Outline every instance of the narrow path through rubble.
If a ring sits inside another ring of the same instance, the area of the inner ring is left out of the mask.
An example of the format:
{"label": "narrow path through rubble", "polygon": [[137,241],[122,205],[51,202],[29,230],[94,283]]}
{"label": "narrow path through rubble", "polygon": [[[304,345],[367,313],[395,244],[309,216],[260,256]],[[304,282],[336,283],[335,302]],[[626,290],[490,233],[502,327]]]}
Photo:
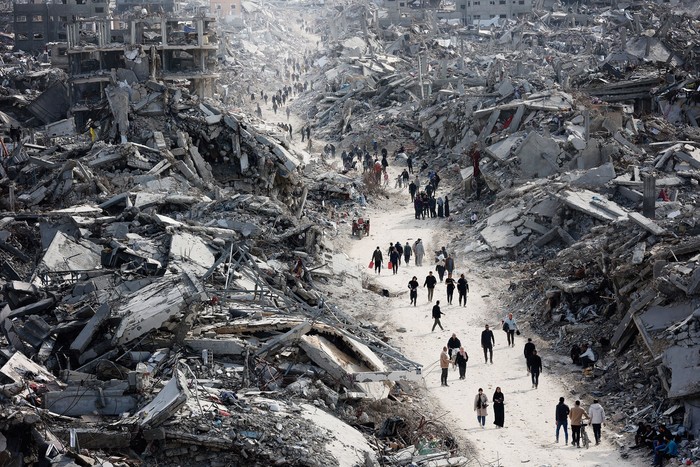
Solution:
{"label": "narrow path through rubble", "polygon": [[[473,445],[481,465],[515,466],[520,464],[562,466],[639,466],[641,461],[620,458],[614,439],[615,435],[604,427],[602,445],[579,449],[565,444],[562,433],[559,444],[555,444],[554,411],[559,397],[563,395],[572,407],[578,393],[566,389],[558,375],[549,373],[547,343],[535,340],[543,356],[544,368],[538,389],[532,389],[530,377],[526,372],[523,347],[528,335],[527,329],[517,338],[514,349],[507,346],[505,333],[501,331],[500,319],[507,313],[493,296],[505,282],[490,276],[482,266],[471,264],[463,257],[456,257],[456,273],[466,273],[470,286],[467,308],[457,306],[457,291],[452,306],[447,304],[444,284],[438,283],[434,299],[441,302],[445,330],[432,332],[431,304],[423,287],[419,290],[417,307],[409,306],[407,283],[416,274],[421,285],[432,266],[433,252],[445,245],[450,250],[449,228],[470,228],[455,225],[445,219],[415,220],[408,193],[391,188],[391,198],[366,212],[371,221],[371,232],[368,238],[354,239],[348,235],[346,253],[378,284],[397,297],[387,298],[376,295],[375,310],[371,310],[374,322],[384,328],[393,339],[392,344],[402,349],[408,357],[424,365],[424,379],[429,394],[447,414],[442,421],[448,424],[456,435],[463,434]],[[377,245],[386,253],[390,242],[413,242],[420,237],[425,244],[426,256],[423,267],[401,265],[397,275],[386,269],[378,276],[366,267]],[[440,387],[439,353],[453,332],[457,334],[470,357],[465,381],[459,380],[457,371],[449,370],[449,387]],[[493,412],[490,406],[485,430],[478,426],[472,402],[480,386],[491,400],[496,386],[500,386],[505,395],[505,428],[499,429],[493,425]],[[495,332],[494,365],[484,365],[479,335],[487,322]],[[586,399],[581,401],[586,409],[591,401]],[[391,179],[399,173],[395,167]],[[355,310],[365,314],[369,310]]]}

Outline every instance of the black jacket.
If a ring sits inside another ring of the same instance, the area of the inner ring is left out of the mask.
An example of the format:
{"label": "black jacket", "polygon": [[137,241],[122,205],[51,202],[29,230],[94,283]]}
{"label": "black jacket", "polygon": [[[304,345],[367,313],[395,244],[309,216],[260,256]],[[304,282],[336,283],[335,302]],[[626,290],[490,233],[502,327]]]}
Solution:
{"label": "black jacket", "polygon": [[419,286],[419,284],[417,281],[413,280],[410,280],[408,284],[408,288],[412,291],[416,291]]}
{"label": "black jacket", "polygon": [[484,347],[491,347],[494,343],[495,345],[495,338],[493,334],[492,330],[488,329],[489,330],[483,330],[481,334],[481,345]]}
{"label": "black jacket", "polygon": [[528,361],[530,368],[531,372],[540,374],[542,370],[542,361],[540,356],[538,355],[530,355],[529,359],[528,357]]}
{"label": "black jacket", "polygon": [[468,281],[464,278],[460,278],[457,282],[457,288],[459,292],[464,293],[465,293],[469,291]]}
{"label": "black jacket", "polygon": [[455,363],[460,366],[462,365],[466,365],[468,361],[468,355],[465,350],[465,353],[463,357],[460,353],[461,352],[456,352]]}
{"label": "black jacket", "polygon": [[445,280],[446,287],[448,291],[453,291],[455,287],[455,282],[453,278],[449,277]]}
{"label": "black jacket", "polygon": [[568,406],[565,403],[561,402],[557,404],[556,409],[556,414],[555,414],[557,423],[558,422],[566,422],[568,421],[568,417],[570,410]]}
{"label": "black jacket", "polygon": [[435,276],[430,276],[430,275],[426,277],[424,284],[424,286],[426,286],[429,288],[434,288],[437,283],[437,280]]}
{"label": "black jacket", "polygon": [[535,344],[531,342],[529,342],[525,344],[524,349],[524,355],[526,359],[530,357],[531,356],[533,351],[536,350]]}
{"label": "black jacket", "polygon": [[432,313],[433,318],[437,319],[441,318],[439,317],[445,313],[441,313],[440,306],[436,304],[436,305],[433,306]]}
{"label": "black jacket", "polygon": [[447,345],[448,349],[458,349],[461,347],[461,343],[459,339],[455,337],[452,337],[448,340]]}
{"label": "black jacket", "polygon": [[381,264],[383,260],[383,258],[382,254],[380,250],[375,250],[373,254],[372,259],[375,262],[373,263]]}

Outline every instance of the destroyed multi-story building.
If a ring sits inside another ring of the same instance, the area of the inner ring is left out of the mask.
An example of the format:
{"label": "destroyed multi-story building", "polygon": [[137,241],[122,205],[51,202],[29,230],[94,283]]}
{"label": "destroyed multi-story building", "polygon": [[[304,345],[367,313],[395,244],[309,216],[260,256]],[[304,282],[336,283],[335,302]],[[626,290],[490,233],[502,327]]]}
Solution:
{"label": "destroyed multi-story building", "polygon": [[217,46],[216,36],[213,32],[214,17],[181,18],[176,16],[156,16],[144,18],[137,17],[120,21],[126,29],[112,30],[113,20],[95,21],[96,33],[87,39],[81,33],[81,22],[76,22],[68,25],[69,100],[71,113],[76,119],[76,124],[81,125],[90,118],[94,118],[106,104],[105,100],[107,87],[118,82],[132,83],[158,79],[167,83],[188,82],[190,90],[201,97],[212,96],[213,84],[218,75],[215,71]]}
{"label": "destroyed multi-story building", "polygon": [[[15,1],[13,7],[13,25],[15,36],[15,50],[21,50],[27,52],[35,52],[44,51],[47,43],[66,41],[66,29],[67,25],[76,21],[89,18],[106,18],[109,13],[109,3],[105,0],[30,0],[26,1]],[[91,22],[83,23],[92,31]]]}

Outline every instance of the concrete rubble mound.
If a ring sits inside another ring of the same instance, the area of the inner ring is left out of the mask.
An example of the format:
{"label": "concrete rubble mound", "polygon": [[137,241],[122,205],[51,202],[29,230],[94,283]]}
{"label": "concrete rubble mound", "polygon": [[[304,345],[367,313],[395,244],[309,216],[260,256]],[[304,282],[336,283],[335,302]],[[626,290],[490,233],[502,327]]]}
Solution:
{"label": "concrete rubble mound", "polygon": [[[565,357],[574,343],[592,342],[601,357],[593,370],[570,374],[590,395],[605,395],[620,432],[634,432],[640,421],[666,424],[682,436],[681,456],[699,459],[700,395],[700,129],[700,41],[698,12],[646,2],[544,7],[542,1],[520,17],[469,24],[453,8],[419,8],[318,2],[305,26],[321,37],[317,49],[307,54],[283,15],[311,11],[304,5],[279,7],[242,1],[242,15],[223,22],[196,9],[152,15],[148,9],[124,15],[119,30],[109,18],[78,19],[68,24],[65,41],[44,45],[52,54],[7,53],[0,92],[0,118],[9,130],[1,145],[0,186],[0,465],[208,465],[473,465],[446,426],[415,410],[412,389],[421,378],[421,366],[405,357],[379,328],[329,300],[328,284],[372,288],[332,241],[345,239],[352,219],[368,203],[381,203],[378,189],[362,172],[362,149],[381,139],[399,167],[409,159],[451,178],[452,226],[463,256],[512,277],[506,301]],[[290,105],[319,140],[358,152],[339,162],[292,143],[301,129],[268,123],[253,111],[260,87],[290,77],[286,66],[298,72]]]}

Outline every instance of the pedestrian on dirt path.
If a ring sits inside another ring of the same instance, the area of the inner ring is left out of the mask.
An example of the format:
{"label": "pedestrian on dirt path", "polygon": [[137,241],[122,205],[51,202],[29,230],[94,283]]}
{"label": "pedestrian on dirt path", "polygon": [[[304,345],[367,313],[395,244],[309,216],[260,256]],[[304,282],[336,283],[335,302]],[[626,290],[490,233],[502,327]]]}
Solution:
{"label": "pedestrian on dirt path", "polygon": [[409,280],[408,287],[410,291],[410,304],[412,304],[416,307],[417,297],[417,290],[419,286],[416,275],[415,277],[414,275],[410,282]]}
{"label": "pedestrian on dirt path", "polygon": [[451,276],[453,272],[455,267],[454,258],[453,258],[449,255],[447,255],[445,259],[445,269],[449,276]]}
{"label": "pedestrian on dirt path", "polygon": [[442,197],[438,197],[436,201],[437,209],[437,217],[439,218],[443,218],[444,216],[444,201]]}
{"label": "pedestrian on dirt path", "polygon": [[507,336],[508,345],[514,347],[515,343],[514,338],[515,340],[515,334],[517,330],[519,334],[519,332],[516,320],[513,317],[513,313],[509,313],[502,321],[503,329],[506,332]]}
{"label": "pedestrian on dirt path", "polygon": [[560,442],[559,441],[559,436],[560,428],[563,428],[564,432],[565,440],[565,445],[568,444],[568,418],[570,411],[569,407],[564,403],[565,399],[564,397],[559,397],[559,402],[556,407],[555,413],[556,433],[556,443]]}
{"label": "pedestrian on dirt path", "polygon": [[399,260],[400,256],[398,252],[395,247],[392,247],[391,252],[389,256],[389,260],[391,264],[391,268],[395,276],[398,272]]}
{"label": "pedestrian on dirt path", "polygon": [[452,277],[452,274],[448,274],[448,276],[446,280],[445,280],[447,296],[447,301],[450,306],[452,303],[455,286],[455,281]]}
{"label": "pedestrian on dirt path", "polygon": [[493,347],[495,344],[495,338],[493,332],[489,329],[489,325],[487,323],[484,329],[481,334],[481,344],[484,353],[485,363],[493,363],[492,359],[493,353]]}
{"label": "pedestrian on dirt path", "polygon": [[539,381],[539,376],[542,370],[542,362],[541,358],[538,354],[536,349],[533,349],[531,354],[528,360],[529,364],[529,370],[531,375],[532,385],[533,388],[537,389]]}
{"label": "pedestrian on dirt path", "polygon": [[383,154],[382,157],[381,161],[382,169],[383,172],[386,173],[388,165],[389,165],[388,162],[386,154]]}
{"label": "pedestrian on dirt path", "polygon": [[431,332],[434,332],[435,327],[439,325],[440,329],[444,331],[444,329],[441,324],[440,319],[441,316],[445,314],[441,312],[441,310],[439,304],[440,304],[439,300],[438,300],[432,309],[432,316],[434,320],[434,323]]}
{"label": "pedestrian on dirt path", "polygon": [[413,248],[413,250],[415,257],[416,266],[422,266],[423,262],[423,258],[425,254],[425,251],[421,240],[420,238],[414,243]]}
{"label": "pedestrian on dirt path", "polygon": [[588,412],[594,435],[596,445],[600,445],[601,435],[601,427],[605,422],[605,412],[598,399],[594,399],[592,404],[589,408]]}
{"label": "pedestrian on dirt path", "polygon": [[398,254],[398,263],[400,267],[401,263],[401,262],[403,254],[403,248],[400,242],[396,242],[394,245],[395,248]]}
{"label": "pedestrian on dirt path", "polygon": [[576,400],[574,408],[570,409],[569,417],[571,422],[572,440],[572,446],[575,446],[580,449],[581,427],[584,418],[591,420],[586,412],[581,406],[580,400]]}
{"label": "pedestrian on dirt path", "polygon": [[451,360],[453,358],[453,354],[456,354],[456,351],[461,347],[461,343],[459,339],[457,338],[456,333],[453,333],[447,343],[448,353],[448,354]]}
{"label": "pedestrian on dirt path", "polygon": [[443,347],[443,349],[440,355],[441,377],[441,386],[448,386],[447,380],[448,374],[449,369],[450,359],[447,352],[447,347]]}
{"label": "pedestrian on dirt path", "polygon": [[488,397],[483,393],[483,389],[479,387],[478,393],[475,397],[474,402],[474,409],[477,413],[477,419],[483,430],[485,428],[486,418],[488,414],[487,410],[488,404]]}
{"label": "pedestrian on dirt path", "polygon": [[449,218],[450,217],[449,204],[449,199],[447,195],[446,195],[444,199],[444,214],[445,218]]}
{"label": "pedestrian on dirt path", "polygon": [[424,287],[427,287],[428,293],[428,302],[432,302],[435,285],[437,284],[437,280],[434,275],[432,271],[430,271],[424,282]]}
{"label": "pedestrian on dirt path", "polygon": [[287,106],[286,111],[287,121],[289,121],[291,113],[291,109],[288,107]]}
{"label": "pedestrian on dirt path", "polygon": [[[412,202],[415,202],[416,193],[418,188],[416,184],[412,181],[411,181],[408,186],[408,187]],[[418,213],[416,213],[416,218],[418,218]]]}
{"label": "pedestrian on dirt path", "polygon": [[402,177],[402,181],[404,185],[408,185],[409,181],[409,174],[407,170],[405,168],[402,172],[401,177]]}
{"label": "pedestrian on dirt path", "polygon": [[495,391],[492,397],[493,408],[494,412],[494,424],[499,428],[503,428],[504,424],[504,395],[502,392],[500,387],[496,387]]}
{"label": "pedestrian on dirt path", "polygon": [[465,380],[467,362],[469,358],[467,353],[464,349],[464,347],[460,347],[458,352],[455,355],[455,362],[459,370],[459,380]]}
{"label": "pedestrian on dirt path", "polygon": [[467,301],[467,294],[469,290],[468,282],[466,279],[464,274],[461,274],[457,282],[457,288],[459,296],[459,305],[466,307]]}
{"label": "pedestrian on dirt path", "polygon": [[524,347],[524,355],[526,360],[527,374],[530,374],[531,370],[530,369],[530,357],[532,356],[532,352],[536,350],[536,347],[531,338],[528,338],[527,342]]}
{"label": "pedestrian on dirt path", "polygon": [[412,249],[407,240],[404,246],[403,245],[403,250],[405,265],[408,267],[412,252]]}
{"label": "pedestrian on dirt path", "polygon": [[374,263],[374,269],[377,274],[380,274],[381,272],[382,263],[383,259],[382,253],[379,246],[377,246],[372,256],[372,260]]}
{"label": "pedestrian on dirt path", "polygon": [[442,283],[444,278],[445,271],[444,260],[442,259],[437,262],[435,268],[438,274],[440,282]]}

